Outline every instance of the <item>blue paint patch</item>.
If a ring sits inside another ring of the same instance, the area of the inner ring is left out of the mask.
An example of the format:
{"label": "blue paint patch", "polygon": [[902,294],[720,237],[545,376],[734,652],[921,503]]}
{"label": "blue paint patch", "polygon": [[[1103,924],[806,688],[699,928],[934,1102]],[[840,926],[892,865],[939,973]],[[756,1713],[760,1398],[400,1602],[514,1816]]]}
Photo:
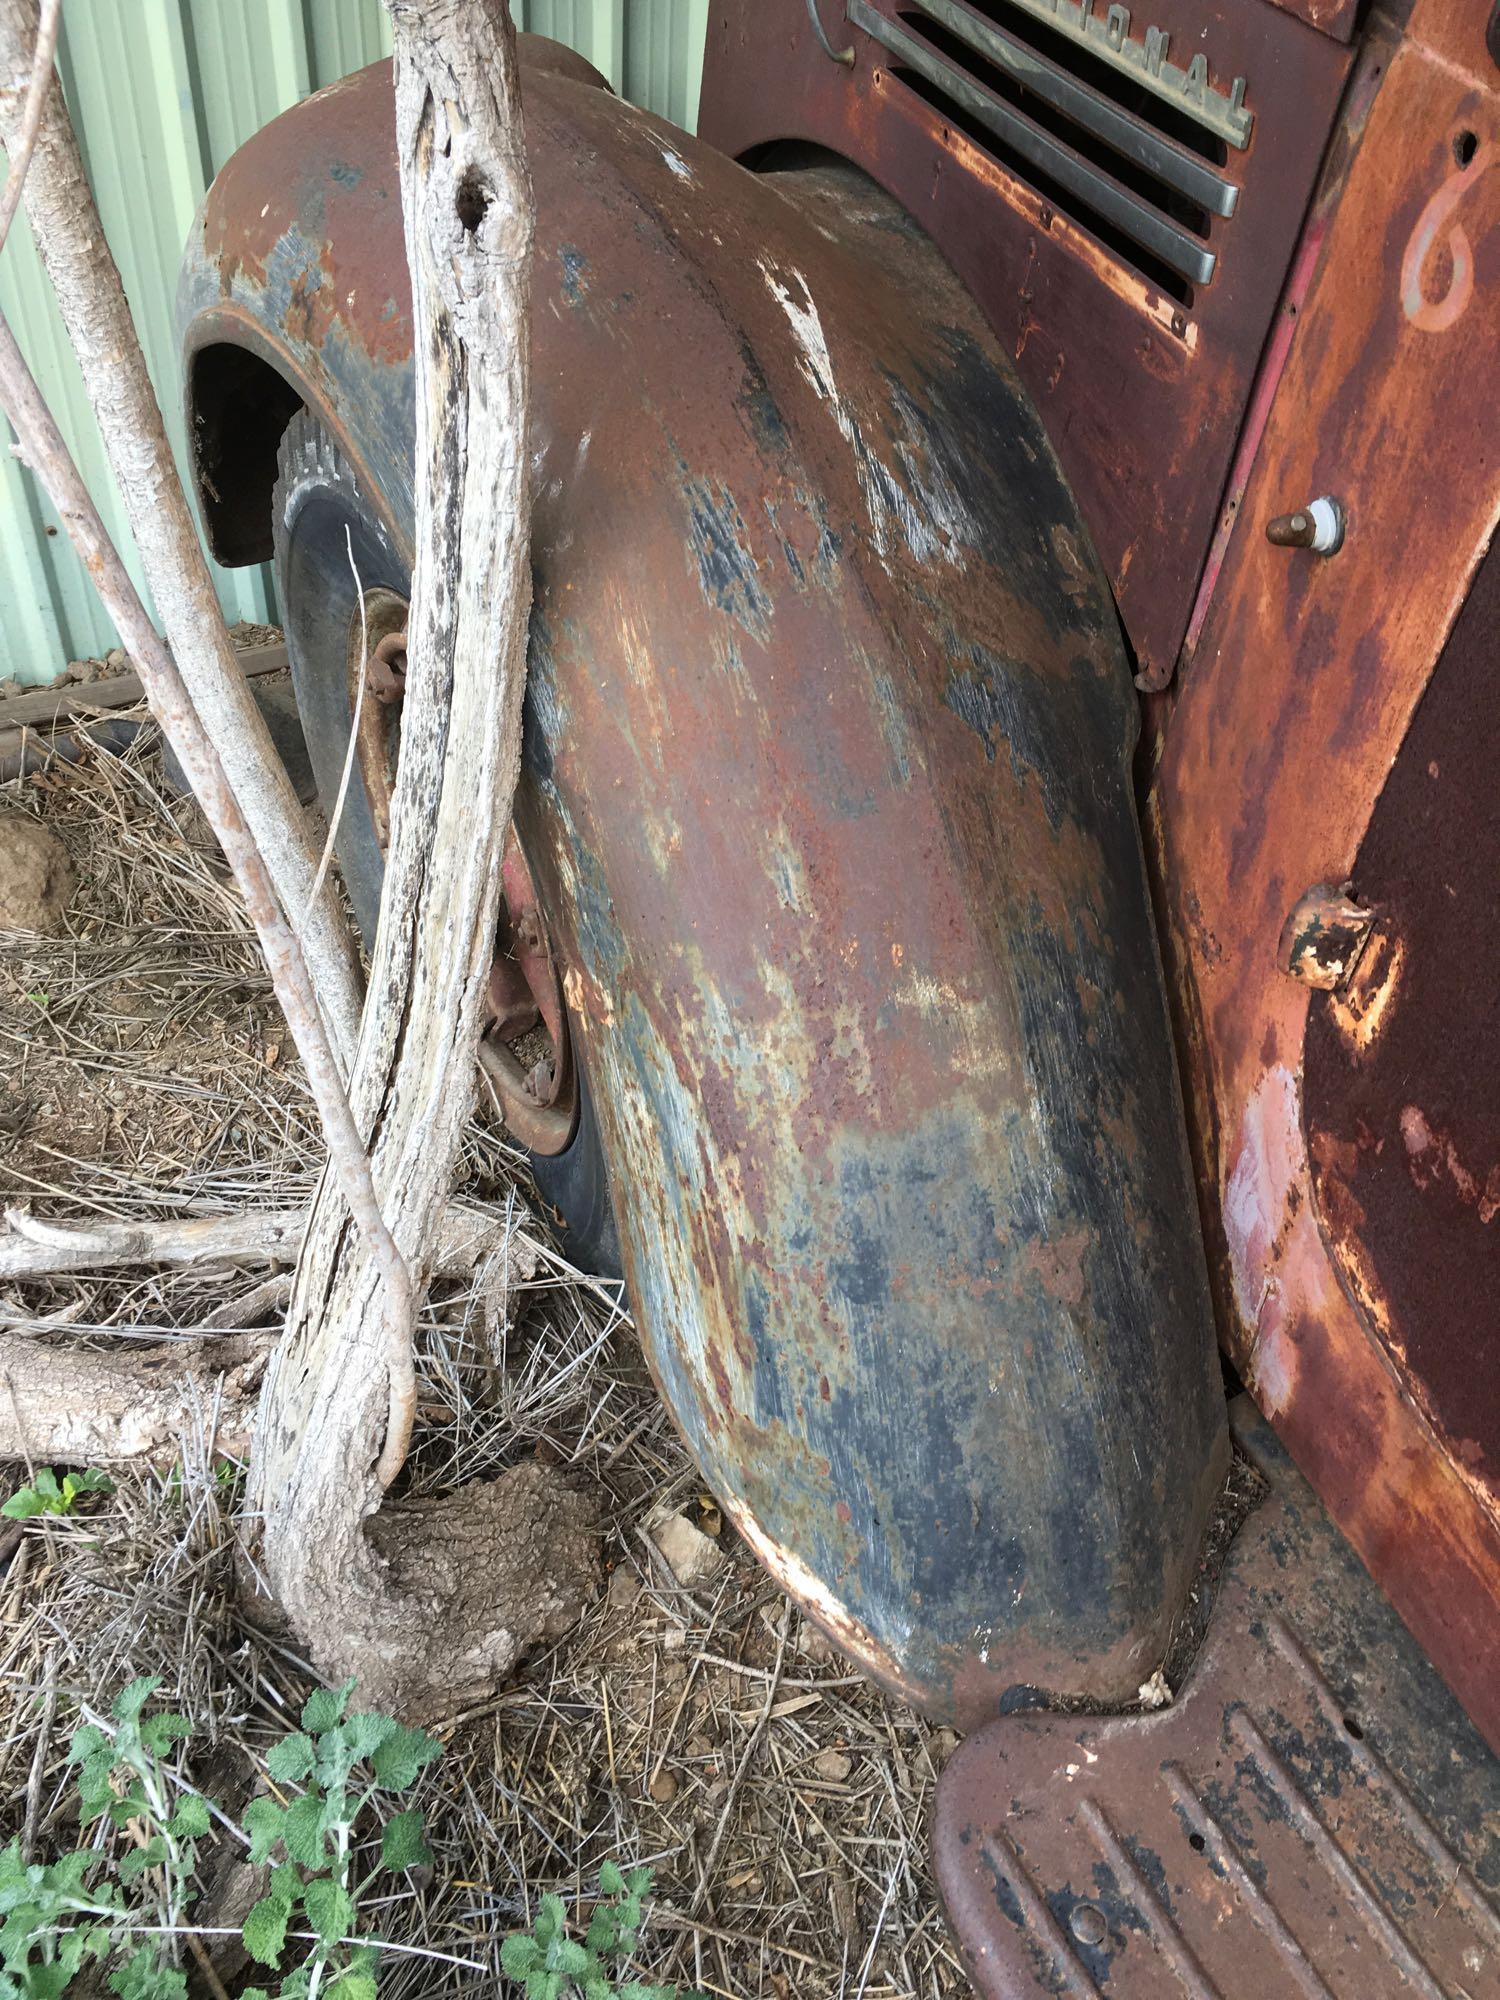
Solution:
{"label": "blue paint patch", "polygon": [[753,1346],[752,1389],[755,1421],[762,1425],[788,1423],[782,1368],[784,1358],[771,1323],[771,1307],[764,1280],[757,1271],[746,1272],[742,1292],[745,1327]]}
{"label": "blue paint patch", "polygon": [[764,454],[771,457],[781,457],[789,450],[790,440],[785,422],[759,361],[747,341],[741,339],[740,356],[744,371],[742,386],[736,401]]}
{"label": "blue paint patch", "polygon": [[1023,664],[994,654],[980,644],[967,647],[969,666],[950,668],[943,695],[944,704],[981,739],[989,762],[994,763],[1002,746],[1007,750],[1013,775],[1019,780],[1028,775],[1038,783],[1050,828],[1057,834],[1070,810],[1076,808],[1077,759],[1070,757],[1068,722],[1071,705],[1060,692],[1047,701],[1034,676]]}
{"label": "blue paint patch", "polygon": [[711,605],[741,625],[758,643],[765,644],[775,604],[759,578],[760,565],[746,543],[747,527],[738,506],[721,481],[712,483],[685,475],[681,486],[689,510],[689,545],[704,596]]}
{"label": "blue paint patch", "polygon": [[558,253],[562,276],[562,294],[566,303],[573,308],[581,307],[589,288],[588,261],[583,252],[574,246],[562,245]]}
{"label": "blue paint patch", "polygon": [[562,717],[558,696],[553,638],[548,618],[540,603],[533,598],[528,630],[527,679],[523,700],[522,729],[522,754],[524,763],[538,781],[550,787],[555,765],[554,750],[561,737]]}

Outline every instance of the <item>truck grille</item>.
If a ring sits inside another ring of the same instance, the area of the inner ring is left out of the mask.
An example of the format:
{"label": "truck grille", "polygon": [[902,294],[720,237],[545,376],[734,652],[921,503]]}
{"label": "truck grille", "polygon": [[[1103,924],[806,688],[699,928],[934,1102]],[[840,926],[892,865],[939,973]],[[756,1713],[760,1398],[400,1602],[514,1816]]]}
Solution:
{"label": "truck grille", "polygon": [[1152,30],[1144,41],[1131,40],[1123,7],[1096,14],[1087,0],[902,0],[891,17],[866,0],[847,0],[848,20],[888,52],[892,77],[921,97],[1051,206],[1076,221],[1146,280],[1183,304],[1212,279],[1219,254],[1208,242],[1215,219],[1227,220],[1235,211],[1240,187],[1223,169],[1230,152],[1247,146],[1254,115],[1245,108],[1242,78],[1228,92],[1215,86],[1200,54],[1184,69],[1170,60],[1167,35]]}

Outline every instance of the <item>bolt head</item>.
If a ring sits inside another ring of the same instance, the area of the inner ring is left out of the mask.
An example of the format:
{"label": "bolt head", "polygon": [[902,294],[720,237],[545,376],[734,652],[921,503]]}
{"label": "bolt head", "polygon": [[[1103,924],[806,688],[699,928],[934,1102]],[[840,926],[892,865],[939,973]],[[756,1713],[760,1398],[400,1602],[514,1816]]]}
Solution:
{"label": "bolt head", "polygon": [[1069,1925],[1073,1935],[1080,1943],[1090,1947],[1097,1947],[1103,1943],[1107,1935],[1108,1926],[1103,1913],[1096,1904],[1081,1901],[1073,1907],[1069,1919]]}

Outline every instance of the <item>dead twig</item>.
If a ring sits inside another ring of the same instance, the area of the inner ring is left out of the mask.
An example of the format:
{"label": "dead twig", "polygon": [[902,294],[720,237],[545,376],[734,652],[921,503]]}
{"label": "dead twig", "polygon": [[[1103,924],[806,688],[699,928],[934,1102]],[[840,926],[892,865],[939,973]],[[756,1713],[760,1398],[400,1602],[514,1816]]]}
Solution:
{"label": "dead twig", "polygon": [[[181,1268],[294,1264],[311,1214],[306,1207],[278,1210],[246,1208],[238,1212],[181,1219],[122,1221],[100,1218],[85,1222],[39,1215],[19,1206],[3,1211],[7,1233],[0,1234],[0,1280],[35,1280],[134,1265]],[[513,1217],[453,1202],[442,1214],[432,1259],[435,1273],[451,1276],[471,1272],[486,1259],[501,1253],[526,1267],[528,1277],[541,1255],[541,1244],[517,1227]]]}
{"label": "dead twig", "polygon": [[29,1864],[32,1858],[41,1810],[43,1782],[50,1750],[57,1703],[56,1654],[49,1648],[44,1661],[41,1718],[27,1784],[25,1817],[21,1839],[21,1855],[23,1862]]}
{"label": "dead twig", "polygon": [[0,199],[0,250],[4,247],[21,195],[40,130],[47,91],[51,81],[61,20],[61,0],[43,0],[34,53],[30,66],[29,82],[16,137],[6,143],[10,156],[9,172]]}

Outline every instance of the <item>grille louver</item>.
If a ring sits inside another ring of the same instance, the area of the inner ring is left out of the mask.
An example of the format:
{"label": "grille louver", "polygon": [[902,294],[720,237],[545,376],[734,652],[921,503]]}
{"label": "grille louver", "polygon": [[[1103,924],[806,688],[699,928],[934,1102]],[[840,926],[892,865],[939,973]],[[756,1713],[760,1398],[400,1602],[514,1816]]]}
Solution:
{"label": "grille louver", "polygon": [[1184,303],[1213,277],[1218,253],[1207,243],[1213,219],[1233,216],[1240,188],[1221,169],[1230,149],[1247,145],[1251,123],[1239,80],[1229,94],[1211,87],[1201,56],[1184,71],[1168,61],[1166,36],[1138,44],[1109,33],[1109,21],[1068,0],[981,0],[983,12],[961,0],[901,0],[894,19],[866,0],[847,0],[847,19],[887,51],[892,73],[1141,275]]}

